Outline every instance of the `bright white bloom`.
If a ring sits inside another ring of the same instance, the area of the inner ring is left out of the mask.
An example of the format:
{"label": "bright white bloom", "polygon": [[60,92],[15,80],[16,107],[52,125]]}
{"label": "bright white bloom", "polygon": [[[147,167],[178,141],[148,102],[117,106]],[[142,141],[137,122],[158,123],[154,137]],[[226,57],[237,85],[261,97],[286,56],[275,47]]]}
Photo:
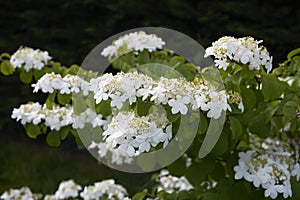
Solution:
{"label": "bright white bloom", "polygon": [[182,78],[177,78],[169,79],[161,76],[157,81],[148,76],[143,74],[138,74],[137,72],[127,73],[121,72],[115,75],[109,74],[105,74],[102,76],[95,79],[91,79],[90,84],[91,92],[93,92],[97,104],[104,100],[111,99],[111,106],[120,109],[125,101],[128,101],[130,105],[136,102],[138,97],[141,97],[145,102],[145,100],[164,105],[169,104],[172,108],[172,113],[175,114],[180,112],[183,115],[187,114],[190,107],[194,110],[200,109],[208,112],[207,117],[218,119],[222,112],[230,108],[227,102],[227,95],[224,90],[218,91],[206,81],[197,79],[193,83]]}
{"label": "bright white bloom", "polygon": [[161,170],[160,174],[157,179],[157,183],[158,181],[160,185],[158,186],[157,191],[158,192],[163,190],[164,191],[171,194],[172,193],[175,191],[180,192],[178,191],[186,190],[190,190],[194,188],[189,182],[186,177],[182,176],[183,177],[177,177],[170,175],[168,171],[164,169],[162,170]]}
{"label": "bright white bloom", "polygon": [[58,189],[55,193],[54,197],[59,200],[61,199],[65,199],[73,197],[74,198],[78,196],[78,192],[83,188],[81,186],[77,184],[72,180],[67,180],[69,181],[65,181],[61,182]]}
{"label": "bright white bloom", "polygon": [[117,40],[113,42],[113,44],[105,48],[101,53],[104,57],[115,57],[120,56],[131,51],[133,51],[137,54],[143,51],[144,49],[149,51],[150,52],[154,51],[158,49],[162,49],[162,46],[166,44],[165,43],[162,39],[153,34],[149,35],[142,31],[138,32],[136,32],[124,35]]}
{"label": "bright white bloom", "polygon": [[183,115],[187,114],[188,110],[188,107],[186,105],[190,103],[191,101],[189,97],[187,96],[182,97],[178,95],[177,94],[176,99],[173,99],[169,100],[168,104],[173,108],[171,110],[172,114],[175,114],[179,112]]}
{"label": "bright white bloom", "polygon": [[65,106],[54,105],[51,110],[47,109],[45,103],[43,106],[38,103],[34,103],[30,102],[22,105],[18,108],[14,108],[11,117],[19,121],[24,125],[28,123],[32,123],[36,125],[40,123],[44,122],[46,126],[53,130],[59,131],[62,127],[70,125],[75,129],[80,129],[84,128],[87,123],[92,125],[94,128],[103,126],[107,124],[107,121],[102,119],[103,118],[101,114],[98,114],[88,108],[88,109],[78,115],[75,115],[72,107],[67,105]]}
{"label": "bright white bloom", "polygon": [[282,194],[284,198],[292,197],[291,182],[290,183],[291,176],[295,176],[299,180],[300,173],[299,168],[300,168],[298,163],[295,163],[295,159],[290,155],[294,155],[294,150],[290,147],[288,143],[274,139],[268,138],[263,141],[258,140],[257,138],[251,137],[252,145],[252,150],[245,152],[239,152],[239,165],[234,167],[235,175],[235,179],[239,180],[243,178],[248,181],[253,183],[254,187],[262,187],[265,191],[265,197],[270,197],[273,199],[277,198],[278,194]]}
{"label": "bright white bloom", "polygon": [[264,66],[268,74],[272,69],[272,56],[269,55],[269,53],[263,45],[258,45],[263,41],[258,41],[251,37],[236,38],[227,36],[225,36],[212,43],[212,46],[207,48],[205,52],[205,57],[209,56],[211,55],[215,57],[215,63],[218,68],[226,70],[230,63],[230,62],[234,62],[242,64],[247,64],[250,71],[251,70],[259,70],[260,66]]}
{"label": "bright white bloom", "polygon": [[151,114],[145,116],[139,117],[133,112],[120,112],[113,116],[111,122],[108,127],[103,133],[104,139],[106,143],[110,145],[110,148],[118,149],[119,153],[123,156],[128,157],[133,157],[138,154],[145,152],[149,152],[151,147],[156,147],[159,143],[163,143],[165,148],[168,142],[172,137],[172,127],[170,123],[165,116],[161,116],[158,120],[157,115]]}
{"label": "bright white bloom", "polygon": [[300,179],[300,164],[298,163],[297,162],[294,166],[294,168],[291,173],[291,175],[296,177],[297,181],[299,181]]}
{"label": "bright white bloom", "polygon": [[19,189],[10,189],[9,191],[5,191],[0,197],[1,200],[12,200],[16,199],[21,200],[36,200],[41,198],[41,195],[39,194],[33,194],[29,188],[27,187],[23,187]]}
{"label": "bright white bloom", "polygon": [[37,83],[31,85],[34,89],[33,92],[37,92],[41,89],[43,93],[53,93],[55,89],[56,90],[63,94],[78,93],[82,91],[83,95],[87,96],[90,89],[90,85],[89,83],[78,76],[74,75],[67,74],[64,78],[60,74],[56,74],[52,72],[53,73],[48,73],[44,75],[39,79]]}
{"label": "bright white bloom", "polygon": [[22,125],[24,125],[28,123],[32,123],[35,125],[39,124],[45,117],[45,113],[44,115],[41,111],[42,107],[39,103],[35,103],[31,102],[30,103],[21,105],[19,108],[14,108],[11,117],[12,119],[16,119],[16,121],[20,121],[21,120]]}
{"label": "bright white bloom", "polygon": [[38,49],[36,50],[33,49],[28,47],[21,47],[11,56],[10,60],[11,64],[16,68],[19,68],[24,67],[25,71],[27,71],[27,72],[31,69],[41,70],[51,59],[47,51],[42,51]]}
{"label": "bright white bloom", "polygon": [[106,199],[121,200],[126,199],[127,193],[126,189],[121,185],[117,184],[114,183],[116,182],[112,179],[108,179],[100,182],[94,183],[94,185],[84,187],[84,189],[80,194],[81,197],[85,200],[102,199]]}
{"label": "bright white bloom", "polygon": [[124,155],[121,154],[118,149],[112,148],[110,144],[104,142],[95,143],[93,140],[92,142],[89,146],[88,149],[92,149],[97,148],[97,153],[99,157],[99,158],[103,158],[107,160],[111,161],[112,164],[120,165],[125,164],[130,164],[133,160],[133,158],[128,156]]}

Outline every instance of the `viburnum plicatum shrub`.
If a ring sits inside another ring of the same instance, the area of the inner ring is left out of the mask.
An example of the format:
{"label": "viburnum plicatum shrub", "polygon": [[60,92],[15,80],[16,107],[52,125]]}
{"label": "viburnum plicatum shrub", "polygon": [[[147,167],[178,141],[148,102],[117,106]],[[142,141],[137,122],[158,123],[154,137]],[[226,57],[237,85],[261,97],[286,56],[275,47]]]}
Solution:
{"label": "viburnum plicatum shrub", "polygon": [[[300,175],[299,149],[300,115],[300,49],[293,50],[287,56],[287,60],[272,69],[272,57],[262,43],[251,37],[237,38],[226,36],[214,42],[205,51],[205,57],[212,56],[216,64],[202,69],[170,50],[163,48],[165,43],[159,36],[142,32],[134,32],[121,37],[102,51],[100,56],[106,57],[118,72],[101,74],[83,69],[76,65],[66,67],[52,60],[46,51],[34,50],[28,47],[22,47],[11,56],[6,53],[1,55],[1,73],[7,76],[17,72],[22,82],[31,86],[34,93],[41,92],[49,95],[45,102],[29,102],[14,109],[11,117],[24,125],[27,135],[31,138],[35,138],[42,134],[46,135],[46,141],[51,146],[58,146],[70,135],[74,136],[78,145],[82,145],[77,131],[89,127],[94,130],[90,138],[88,148],[95,150],[99,158],[104,158],[114,165],[129,164],[144,153],[166,148],[171,141],[178,139],[176,135],[182,117],[197,110],[199,123],[195,139],[184,155],[151,178],[153,188],[148,187],[136,194],[127,195],[126,190],[119,186],[109,187],[115,183],[111,180],[85,187],[74,186],[73,190],[63,190],[71,196],[81,189],[80,198],[87,199],[100,199],[105,192],[107,198],[116,193],[115,198],[150,199],[248,199],[283,198],[299,199]],[[222,132],[215,146],[204,158],[198,156],[200,148],[208,132],[209,122],[220,119],[224,112],[226,116]],[[156,63],[168,66],[174,71],[167,72],[158,67],[146,68],[142,66],[148,63]],[[210,71],[217,71],[220,75],[219,80],[212,80],[208,75]],[[47,199],[58,198],[59,192],[53,196],[47,196]],[[74,182],[64,183],[72,185]]]}

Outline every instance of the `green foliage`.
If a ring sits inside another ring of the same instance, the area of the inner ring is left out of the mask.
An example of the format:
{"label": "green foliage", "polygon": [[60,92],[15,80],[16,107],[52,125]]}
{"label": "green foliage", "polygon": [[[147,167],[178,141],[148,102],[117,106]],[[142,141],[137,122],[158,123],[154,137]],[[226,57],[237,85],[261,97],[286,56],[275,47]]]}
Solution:
{"label": "green foliage", "polygon": [[29,137],[35,139],[36,139],[36,138],[40,133],[41,135],[41,131],[39,126],[37,125],[35,125],[31,123],[27,124],[24,126],[27,134],[28,136]]}
{"label": "green foliage", "polygon": [[147,189],[145,189],[141,192],[139,192],[135,194],[132,198],[132,200],[143,200],[145,196],[146,196],[148,192]]}
{"label": "green foliage", "polygon": [[2,62],[1,63],[0,67],[0,71],[3,75],[7,76],[10,75],[14,73],[15,69],[9,61],[5,60]]}
{"label": "green foliage", "polygon": [[283,94],[285,87],[284,88],[284,83],[278,80],[279,79],[275,77],[277,76],[271,75],[267,75],[263,77],[262,88],[262,92],[264,96],[266,101],[269,101],[276,100]]}
{"label": "green foliage", "polygon": [[61,144],[60,133],[57,131],[54,130],[50,132],[47,136],[46,141],[48,145],[53,147],[57,147]]}

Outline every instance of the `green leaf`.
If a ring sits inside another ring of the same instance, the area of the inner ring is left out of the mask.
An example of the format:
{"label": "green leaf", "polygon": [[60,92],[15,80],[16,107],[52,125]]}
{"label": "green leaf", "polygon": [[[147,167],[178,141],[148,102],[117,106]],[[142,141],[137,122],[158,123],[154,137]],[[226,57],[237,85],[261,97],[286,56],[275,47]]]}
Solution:
{"label": "green leaf", "polygon": [[268,122],[270,121],[272,117],[278,109],[280,107],[277,105],[268,105],[268,106],[265,110],[263,114],[264,114],[265,121]]}
{"label": "green leaf", "polygon": [[0,59],[4,59],[5,58],[10,59],[10,57],[11,57],[9,53],[3,53],[0,55]]}
{"label": "green leaf", "polygon": [[61,143],[60,135],[58,131],[52,130],[54,131],[52,131],[47,135],[46,140],[46,141],[49,146],[58,147]]}
{"label": "green leaf", "polygon": [[153,104],[145,102],[145,101],[138,100],[137,103],[137,112],[139,116],[144,116],[148,114],[149,112],[149,110]]}
{"label": "green leaf", "polygon": [[275,76],[271,74],[264,76],[264,78],[262,84],[262,92],[264,96],[265,100],[266,101],[275,100],[279,98],[282,94],[284,90],[284,84]]}
{"label": "green leaf", "polygon": [[[70,66],[67,70],[68,74],[76,75],[80,69],[80,67],[78,65],[74,64]],[[58,71],[61,72],[63,71],[63,69],[60,65],[60,68],[58,68]]]}
{"label": "green leaf", "polygon": [[62,127],[59,131],[60,137],[61,140],[65,140],[69,133],[71,128],[70,126],[66,126]]}
{"label": "green leaf", "polygon": [[0,70],[3,75],[7,76],[13,74],[15,70],[14,66],[7,60],[5,60],[1,63],[0,68]]}
{"label": "green leaf", "polygon": [[57,98],[59,104],[64,105],[69,104],[71,100],[71,95],[69,94],[64,94],[58,93]]}
{"label": "green leaf", "polygon": [[193,81],[195,77],[195,73],[196,71],[194,65],[188,63],[186,64],[180,65],[175,69],[179,72],[188,80],[191,81]]}
{"label": "green leaf", "polygon": [[254,92],[251,88],[247,88],[242,86],[240,87],[241,91],[242,100],[245,110],[248,110],[254,107],[255,107],[256,103],[256,96]]}
{"label": "green leaf", "polygon": [[265,121],[264,115],[257,115],[249,121],[249,130],[250,132],[259,136],[263,138],[269,136],[270,132],[270,124]]}
{"label": "green leaf", "polygon": [[105,100],[107,101],[102,101],[98,104],[95,105],[95,111],[98,113],[103,114],[101,115],[105,117],[109,116],[112,112],[110,104],[110,100]]}
{"label": "green leaf", "polygon": [[179,176],[177,177],[183,176],[186,170],[186,159],[183,157],[181,157],[178,159],[170,165],[167,168],[170,173],[171,174],[175,176]]}
{"label": "green leaf", "polygon": [[228,134],[225,133],[227,132],[222,132],[217,142],[213,148],[210,153],[210,155],[216,156],[220,156],[226,153],[227,150],[229,145],[228,138]]}
{"label": "green leaf", "polygon": [[287,58],[288,59],[290,59],[294,56],[298,54],[300,54],[300,48],[296,48],[298,49],[295,49],[288,53]]}
{"label": "green leaf", "polygon": [[[221,114],[220,118],[216,119],[212,118],[210,121],[209,127],[208,128],[207,133],[204,139],[201,147],[199,151],[199,157],[201,158],[205,157],[208,153],[210,153],[212,149],[213,149],[217,142],[219,142],[220,138],[221,136],[222,138],[222,132],[226,117],[226,113],[223,111]],[[226,148],[227,150],[227,147]]]}
{"label": "green leaf", "polygon": [[142,190],[144,191],[135,194],[132,198],[132,200],[143,200],[146,195],[147,195],[148,191],[147,189]]}
{"label": "green leaf", "polygon": [[238,118],[231,116],[229,118],[230,123],[230,127],[233,139],[239,139],[242,135],[242,126]]}
{"label": "green leaf", "polygon": [[48,109],[52,109],[53,105],[55,104],[54,99],[55,101],[55,93],[54,92],[49,94],[47,99],[46,100],[46,108]]}
{"label": "green leaf", "polygon": [[140,168],[145,172],[149,172],[153,170],[155,166],[156,162],[156,160],[154,156],[154,154],[142,154],[137,157],[137,163]]}
{"label": "green leaf", "polygon": [[88,105],[87,104],[83,98],[83,97],[78,94],[77,93],[75,97],[74,93],[72,96],[73,108],[74,114],[79,114],[83,112],[87,109]]}
{"label": "green leaf", "polygon": [[186,171],[185,177],[186,176],[192,185],[198,185],[200,184],[207,179],[208,174],[212,172],[214,170],[216,162],[214,158],[206,157],[202,159],[201,159],[199,163],[193,163]]}
{"label": "green leaf", "polygon": [[141,65],[149,63],[150,59],[150,56],[148,51],[147,50],[143,50],[145,51],[140,52],[137,57],[138,64]]}
{"label": "green leaf", "polygon": [[46,74],[49,69],[48,67],[43,67],[41,70],[33,69],[33,74],[34,78],[36,81],[40,79],[44,74]]}
{"label": "green leaf", "polygon": [[29,137],[35,139],[40,133],[41,135],[41,131],[39,126],[37,125],[35,125],[31,123],[30,123],[28,124],[27,124],[24,126],[26,130],[26,132],[28,136]]}
{"label": "green leaf", "polygon": [[200,111],[200,119],[198,129],[198,134],[202,135],[202,134],[206,133],[208,125],[208,123],[206,118]]}
{"label": "green leaf", "polygon": [[21,69],[19,76],[19,77],[21,81],[22,82],[26,84],[27,84],[31,83],[33,78],[33,74],[32,70],[29,70],[28,72],[23,69]]}

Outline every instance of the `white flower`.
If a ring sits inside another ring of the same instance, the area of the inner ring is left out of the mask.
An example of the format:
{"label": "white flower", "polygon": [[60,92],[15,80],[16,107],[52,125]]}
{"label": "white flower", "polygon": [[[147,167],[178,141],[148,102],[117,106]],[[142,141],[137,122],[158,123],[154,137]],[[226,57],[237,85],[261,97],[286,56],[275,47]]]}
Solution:
{"label": "white flower", "polygon": [[21,47],[11,56],[10,60],[11,64],[16,68],[19,68],[24,67],[25,71],[27,72],[31,69],[41,70],[51,59],[47,51],[42,51],[38,49],[36,50],[33,49],[28,47]]}
{"label": "white flower", "polygon": [[12,200],[16,199],[21,200],[35,200],[40,199],[40,195],[38,194],[33,194],[29,188],[27,187],[23,187],[19,189],[10,189],[9,191],[5,191],[0,197],[1,200]]}
{"label": "white flower", "polygon": [[253,183],[254,187],[262,187],[265,191],[265,197],[270,197],[273,199],[277,198],[278,194],[282,194],[284,198],[292,197],[292,192],[290,179],[292,175],[296,176],[299,166],[291,156],[294,154],[293,150],[288,143],[274,139],[270,138],[264,139],[266,140],[259,139],[251,135],[250,140],[253,149],[246,152],[239,152],[239,165],[234,167],[235,175],[235,179],[239,180],[243,178],[248,181]]}
{"label": "white flower", "polygon": [[179,112],[184,115],[187,114],[188,110],[188,106],[187,108],[186,104],[189,104],[191,101],[189,97],[187,96],[182,97],[178,95],[177,94],[176,99],[172,99],[168,101],[168,103],[172,108],[171,110],[172,114],[175,114]]}
{"label": "white flower", "polygon": [[237,180],[241,180],[239,179],[245,178],[249,176],[248,169],[249,171],[249,167],[242,161],[239,161],[239,165],[234,167],[234,171],[236,172],[235,175],[235,179]]}
{"label": "white flower", "polygon": [[122,55],[131,51],[133,51],[137,54],[145,49],[149,51],[150,52],[154,51],[157,49],[161,49],[162,47],[165,43],[162,39],[153,34],[149,35],[142,31],[138,32],[136,32],[124,35],[117,40],[113,42],[113,44],[103,49],[104,50],[100,53],[105,57],[116,57]]}
{"label": "white flower", "polygon": [[223,59],[219,60],[214,60],[215,63],[218,68],[226,70],[228,65],[230,64],[227,60]]}
{"label": "white flower", "polygon": [[204,111],[208,111],[207,117],[218,119],[221,115],[222,111],[230,110],[230,107],[227,103],[227,96],[225,90],[218,91],[206,81],[199,78],[192,82],[186,80],[182,78],[178,78],[168,79],[164,77],[160,77],[157,81],[148,76],[143,74],[138,74],[137,72],[129,73],[125,73],[121,72],[116,75],[106,74],[96,79],[91,79],[90,86],[97,104],[104,100],[111,99],[111,106],[121,110],[124,102],[129,102],[130,105],[136,102],[138,97],[142,97],[143,102],[145,100],[160,104],[166,105],[167,104],[172,107],[171,112],[173,114],[180,113],[184,115],[188,113],[188,108],[191,104],[192,109],[195,110],[200,109]]}
{"label": "white flower", "polygon": [[72,180],[67,180],[69,181],[64,181],[59,184],[59,188],[58,189],[55,193],[55,195],[54,195],[56,199],[65,199],[73,197],[74,198],[78,196],[78,192],[83,188],[81,186],[77,184]]}
{"label": "white flower", "polygon": [[117,149],[122,156],[129,157],[133,157],[141,153],[150,151],[151,146],[156,147],[158,143],[163,143],[164,149],[172,137],[172,127],[166,117],[163,115],[160,116],[159,122],[157,122],[157,116],[153,114],[146,116],[139,117],[133,112],[120,112],[113,116],[111,122],[103,133],[104,139],[110,148]]}
{"label": "white flower", "polygon": [[24,125],[28,123],[33,123],[35,126],[43,122],[44,122],[46,126],[53,130],[59,131],[62,127],[71,125],[75,129],[80,129],[84,128],[86,123],[92,124],[92,127],[105,127],[109,121],[102,119],[102,114],[98,114],[90,109],[88,109],[81,113],[76,116],[73,112],[73,108],[68,105],[65,106],[53,105],[52,109],[47,109],[47,106],[44,104],[43,106],[38,103],[31,102],[26,104],[22,105],[18,108],[14,108],[11,117],[17,121],[20,121]]}
{"label": "white flower", "polygon": [[249,70],[260,70],[260,66],[264,66],[268,74],[272,69],[272,56],[269,56],[269,54],[265,47],[258,45],[263,41],[256,41],[254,38],[250,37],[237,38],[225,36],[212,43],[212,46],[207,48],[205,52],[205,57],[209,56],[211,55],[215,57],[215,63],[218,68],[226,70],[230,62],[240,63],[245,65],[248,64]]}
{"label": "white flower", "polygon": [[243,112],[244,112],[244,106],[242,100],[238,105],[238,109],[242,110],[240,111]]}
{"label": "white flower", "polygon": [[291,173],[292,176],[295,176],[297,181],[299,181],[300,179],[300,167],[299,163],[296,163],[294,166],[294,168]]}
{"label": "white flower", "polygon": [[110,94],[109,96],[111,99],[111,106],[113,107],[117,107],[115,108],[121,109],[123,105],[123,101],[124,103],[126,99],[127,98],[123,96],[120,92],[116,92],[115,94]]}
{"label": "white flower", "polygon": [[125,188],[121,185],[117,184],[114,183],[116,182],[112,179],[107,179],[109,180],[102,180],[104,181],[94,183],[94,185],[84,187],[84,189],[80,194],[80,195],[84,200],[101,199],[103,198],[108,199],[115,199],[120,200],[127,199],[127,192]]}
{"label": "white flower", "polygon": [[175,191],[177,191],[190,190],[194,188],[184,176],[180,177],[177,177],[170,175],[168,171],[164,169],[162,169],[157,179],[157,183],[158,181],[160,185],[158,186],[157,191],[158,192],[162,190],[166,191],[168,193],[172,193]]}
{"label": "white flower", "polygon": [[53,73],[47,73],[40,78],[37,83],[31,85],[35,88],[34,89],[33,92],[37,92],[41,89],[43,93],[53,93],[55,89],[56,90],[63,94],[78,93],[82,91],[84,96],[87,96],[90,90],[91,90],[90,85],[91,84],[78,76],[69,74],[64,77],[63,78],[60,74],[56,74],[52,72]]}

